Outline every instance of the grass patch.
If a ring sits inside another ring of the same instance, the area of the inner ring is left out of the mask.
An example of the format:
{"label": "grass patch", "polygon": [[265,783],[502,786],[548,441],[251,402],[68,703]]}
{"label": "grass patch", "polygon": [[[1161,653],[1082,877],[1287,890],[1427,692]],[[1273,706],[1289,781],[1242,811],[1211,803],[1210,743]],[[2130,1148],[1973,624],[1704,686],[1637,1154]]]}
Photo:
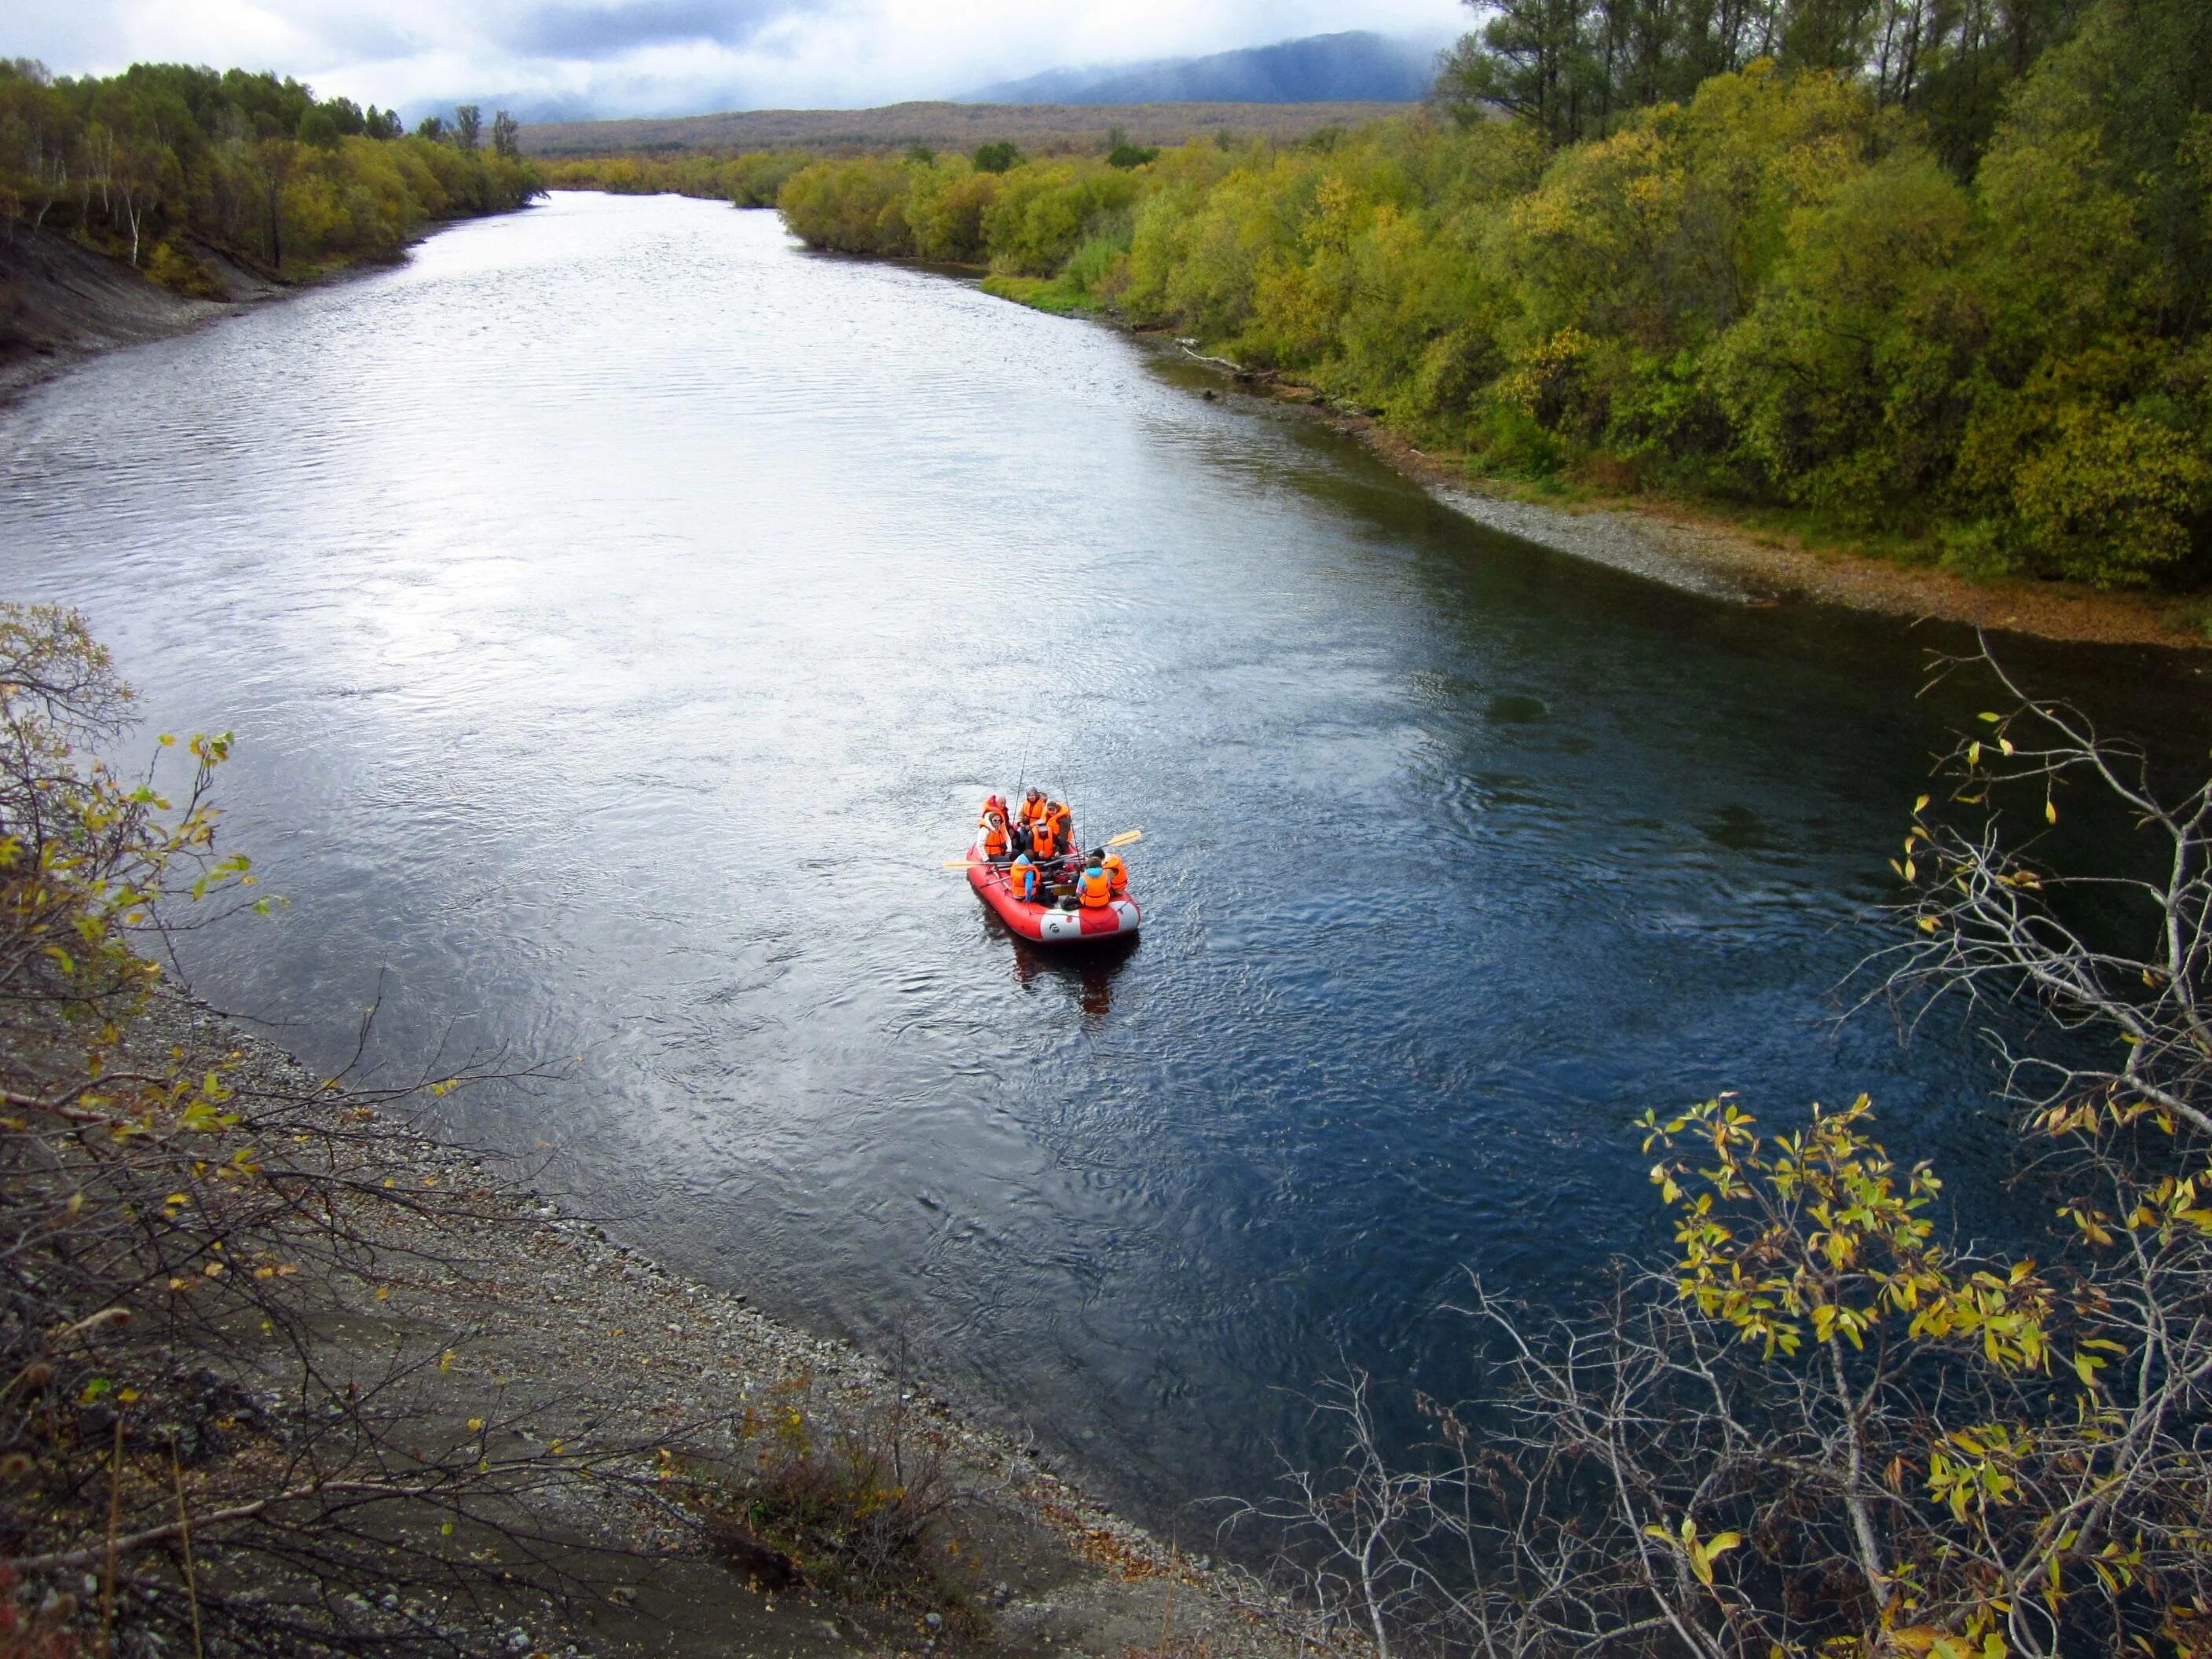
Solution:
{"label": "grass patch", "polygon": [[758,1589],[772,1591],[803,1586],[854,1609],[937,1616],[949,1634],[975,1637],[988,1629],[988,1617],[969,1583],[976,1565],[950,1523],[955,1486],[946,1435],[900,1402],[872,1407],[833,1424],[812,1403],[811,1378],[802,1377],[778,1386],[743,1413],[740,1456],[730,1468],[690,1468],[689,1500],[717,1549]]}
{"label": "grass patch", "polygon": [[994,274],[985,278],[981,285],[985,293],[1055,315],[1094,315],[1103,309],[1103,301],[1097,296],[1069,286],[1058,277],[1049,279]]}

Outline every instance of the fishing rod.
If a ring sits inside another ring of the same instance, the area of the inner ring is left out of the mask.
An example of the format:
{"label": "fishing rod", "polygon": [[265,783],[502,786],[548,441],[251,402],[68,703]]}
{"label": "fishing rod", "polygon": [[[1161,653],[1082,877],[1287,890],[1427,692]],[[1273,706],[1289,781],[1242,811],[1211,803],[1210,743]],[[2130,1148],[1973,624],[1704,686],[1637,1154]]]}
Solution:
{"label": "fishing rod", "polygon": [[[990,860],[945,860],[941,867],[947,869],[992,868],[1006,869],[1007,866],[996,864]],[[1142,830],[1133,830],[1112,836],[1102,844],[1103,848],[1116,848],[1144,839]],[[1081,856],[1081,854],[1059,855],[1050,861],[1054,865],[1062,865]],[[1041,869],[1046,866],[1042,862],[1031,866]]]}

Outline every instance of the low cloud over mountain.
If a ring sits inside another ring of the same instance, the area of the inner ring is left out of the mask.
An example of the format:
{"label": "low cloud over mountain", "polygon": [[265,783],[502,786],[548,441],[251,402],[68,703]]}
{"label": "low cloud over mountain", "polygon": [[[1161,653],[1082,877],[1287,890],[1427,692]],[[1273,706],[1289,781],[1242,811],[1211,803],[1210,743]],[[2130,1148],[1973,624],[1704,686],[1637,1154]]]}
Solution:
{"label": "low cloud over mountain", "polygon": [[965,102],[1112,104],[1214,101],[1278,103],[1348,100],[1414,101],[1425,96],[1433,79],[1437,43],[1395,39],[1364,30],[1315,36],[1205,56],[1085,68],[1064,68],[985,87],[963,96]]}

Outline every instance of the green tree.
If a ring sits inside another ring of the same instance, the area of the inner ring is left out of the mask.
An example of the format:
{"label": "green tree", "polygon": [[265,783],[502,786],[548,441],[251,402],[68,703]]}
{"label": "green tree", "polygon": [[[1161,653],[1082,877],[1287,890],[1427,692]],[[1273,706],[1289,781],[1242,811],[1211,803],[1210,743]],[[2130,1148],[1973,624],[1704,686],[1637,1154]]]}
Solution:
{"label": "green tree", "polygon": [[303,112],[295,134],[301,143],[321,149],[335,149],[341,136],[336,121],[327,110],[317,106]]}
{"label": "green tree", "polygon": [[1480,32],[1463,37],[1440,64],[1436,93],[1464,123],[1480,119],[1486,107],[1496,107],[1529,121],[1555,145],[1581,138],[1602,109],[1596,57],[1590,37],[1588,0],[1503,0]]}

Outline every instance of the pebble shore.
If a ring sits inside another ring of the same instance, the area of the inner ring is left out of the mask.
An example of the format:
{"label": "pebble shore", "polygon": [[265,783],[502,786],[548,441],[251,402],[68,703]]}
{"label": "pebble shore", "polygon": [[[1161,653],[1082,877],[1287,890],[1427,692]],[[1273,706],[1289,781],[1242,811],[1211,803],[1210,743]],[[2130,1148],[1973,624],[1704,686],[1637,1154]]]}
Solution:
{"label": "pebble shore", "polygon": [[[769,1396],[799,1400],[825,1424],[897,1413],[946,1449],[972,1616],[957,1639],[934,1614],[832,1604],[799,1590],[767,1594],[683,1528],[583,1483],[548,1498],[539,1522],[574,1540],[598,1602],[578,1613],[521,1601],[471,1634],[471,1648],[491,1654],[614,1655],[1094,1655],[1104,1659],[1165,1651],[1240,1659],[1349,1650],[1306,1610],[1239,1568],[1182,1553],[1097,1504],[1015,1440],[845,1343],[819,1339],[767,1317],[739,1295],[673,1273],[535,1193],[505,1182],[494,1159],[421,1134],[389,1106],[376,1113],[331,1091],[331,1122],[345,1127],[344,1158],[388,1188],[467,1195],[474,1221],[445,1229],[389,1211],[392,1257],[376,1281],[304,1287],[330,1302],[328,1366],[444,1343],[447,1362],[420,1374],[415,1405],[428,1427],[477,1417],[495,1421],[509,1449],[580,1444],[591,1437],[659,1437],[675,1447],[726,1434],[732,1407]],[[300,1101],[325,1084],[282,1050],[204,1005],[169,992],[156,998],[133,1043],[222,1067],[250,1123],[255,1099]]]}

